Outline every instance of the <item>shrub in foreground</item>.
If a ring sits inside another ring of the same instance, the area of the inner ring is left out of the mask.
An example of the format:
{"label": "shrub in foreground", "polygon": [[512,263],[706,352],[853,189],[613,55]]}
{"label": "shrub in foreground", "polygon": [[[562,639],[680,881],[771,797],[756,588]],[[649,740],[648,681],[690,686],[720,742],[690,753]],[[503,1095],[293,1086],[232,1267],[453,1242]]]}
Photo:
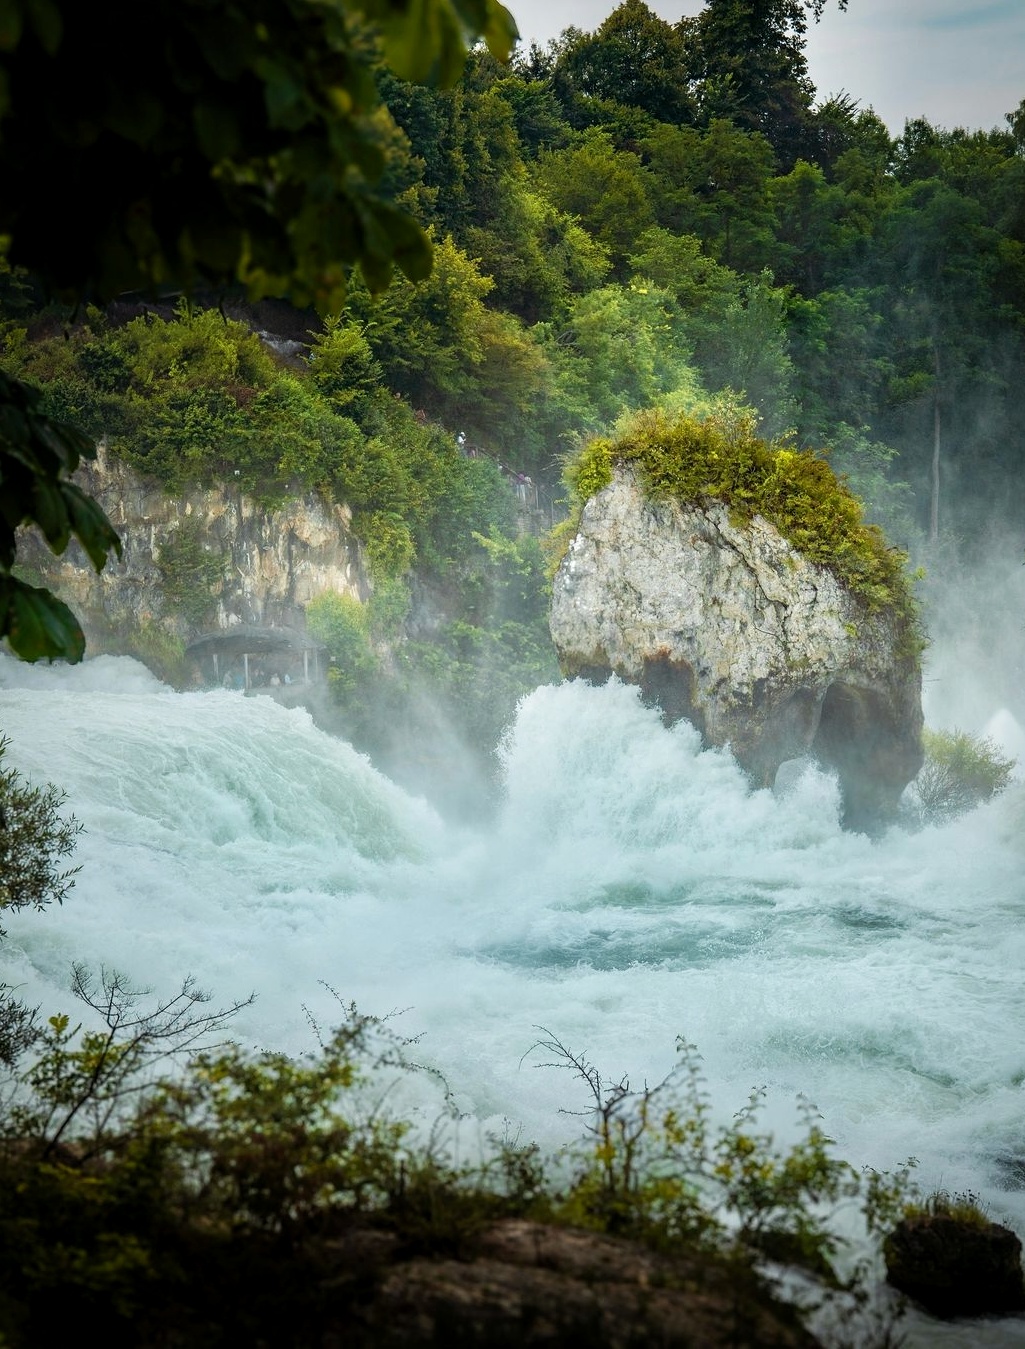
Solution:
{"label": "shrub in foreground", "polygon": [[411,1045],[380,1020],[346,1008],[343,1023],[306,1058],[248,1051],[217,1040],[240,1005],[212,1012],[191,982],[148,1010],[122,975],[103,973],[98,981],[79,968],[73,985],[89,1023],[75,1028],[64,1015],[34,1025],[34,1037],[12,1058],[0,1131],[0,1334],[11,1348],[53,1342],[86,1319],[103,1324],[106,1344],[322,1343],[325,1327],[344,1330],[396,1264],[419,1254],[471,1261],[495,1220],[516,1217],[630,1238],[667,1255],[714,1262],[771,1302],[758,1269],[763,1258],[804,1265],[838,1296],[858,1296],[837,1275],[830,1210],[859,1198],[877,1217],[897,1192],[877,1176],[867,1183],[834,1156],[813,1109],[804,1107],[804,1137],[792,1149],[779,1149],[758,1123],[760,1092],[729,1126],[713,1126],[692,1046],[683,1045],[679,1070],[656,1087],[633,1093],[625,1080],[610,1082],[546,1031],[539,1043],[553,1062],[573,1069],[591,1092],[589,1135],[555,1168],[533,1147],[497,1141],[484,1161],[466,1166],[452,1159],[443,1122],[426,1141],[384,1107],[383,1073],[418,1071]]}

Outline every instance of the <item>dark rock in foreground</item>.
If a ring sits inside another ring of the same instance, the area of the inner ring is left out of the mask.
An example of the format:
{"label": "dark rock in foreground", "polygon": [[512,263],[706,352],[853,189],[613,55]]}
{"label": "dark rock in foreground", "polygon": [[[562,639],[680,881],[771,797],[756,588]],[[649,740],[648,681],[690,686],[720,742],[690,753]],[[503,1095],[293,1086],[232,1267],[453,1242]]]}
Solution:
{"label": "dark rock in foreground", "polygon": [[637,1349],[723,1349],[727,1346],[773,1346],[811,1349],[819,1342],[799,1324],[795,1311],[776,1303],[748,1270],[701,1257],[671,1259],[615,1239],[583,1231],[550,1227],[523,1220],[506,1220],[488,1230],[476,1246],[473,1260],[416,1258],[389,1268],[359,1318],[359,1329],[347,1332],[345,1342],[369,1349],[418,1349],[436,1345],[451,1349]]}
{"label": "dark rock in foreground", "polygon": [[944,1214],[925,1214],[903,1220],[884,1243],[888,1282],[920,1303],[927,1311],[946,1317],[1007,1313],[1025,1309],[1025,1285],[1021,1262],[1022,1243],[1012,1231],[995,1223],[982,1223]]}

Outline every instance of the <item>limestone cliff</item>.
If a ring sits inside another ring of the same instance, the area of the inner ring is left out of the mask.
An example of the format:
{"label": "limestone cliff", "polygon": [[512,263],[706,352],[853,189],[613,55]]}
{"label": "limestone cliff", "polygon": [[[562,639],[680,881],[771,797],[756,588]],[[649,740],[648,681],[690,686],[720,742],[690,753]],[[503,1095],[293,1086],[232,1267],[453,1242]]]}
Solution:
{"label": "limestone cliff", "polygon": [[846,824],[860,829],[889,816],[921,762],[920,674],[906,616],[884,608],[874,613],[826,567],[809,562],[759,515],[737,526],[722,503],[687,504],[644,496],[632,465],[618,464],[610,484],[586,502],[577,532],[555,579],[550,628],[565,673],[605,679],[611,672],[640,686],[671,722],[684,717],[695,724],[710,745],[728,745],[759,786],[770,784],[782,762],[810,753],[838,773],[844,795]]}
{"label": "limestone cliff", "polygon": [[75,542],[57,559],[30,533],[19,546],[19,559],[71,606],[94,646],[112,631],[129,631],[155,624],[186,641],[199,632],[240,623],[302,627],[305,604],[328,589],[365,598],[367,588],[359,546],[349,529],[350,512],[311,494],[298,496],[274,511],[259,506],[230,485],[213,489],[193,488],[180,497],[168,497],[160,486],[107,454],[101,444],[96,459],[75,478],[100,503],[123,541],[123,557],[112,558],[98,576]]}

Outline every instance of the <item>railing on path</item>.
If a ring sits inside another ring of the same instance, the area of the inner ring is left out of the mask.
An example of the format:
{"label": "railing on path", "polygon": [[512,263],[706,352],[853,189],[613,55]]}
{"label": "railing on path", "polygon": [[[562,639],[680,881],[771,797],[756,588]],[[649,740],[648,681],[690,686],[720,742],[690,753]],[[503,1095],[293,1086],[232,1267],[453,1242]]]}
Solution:
{"label": "railing on path", "polygon": [[469,444],[462,432],[456,437],[461,453],[470,458],[486,457],[496,464],[515,494],[522,531],[539,535],[553,528],[564,512],[558,510],[554,496],[543,487],[539,486],[528,474],[514,470],[501,462],[495,454],[479,446]]}

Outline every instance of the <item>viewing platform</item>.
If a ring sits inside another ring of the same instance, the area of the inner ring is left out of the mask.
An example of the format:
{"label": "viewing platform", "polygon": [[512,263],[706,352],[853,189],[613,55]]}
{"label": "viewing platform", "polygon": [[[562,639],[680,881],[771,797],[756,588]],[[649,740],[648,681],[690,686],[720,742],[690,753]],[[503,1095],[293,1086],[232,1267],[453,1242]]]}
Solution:
{"label": "viewing platform", "polygon": [[208,687],[221,686],[248,692],[257,689],[275,689],[319,683],[326,677],[327,663],[325,646],[293,628],[237,624],[196,637],[186,648],[186,657],[193,661],[201,683]]}

